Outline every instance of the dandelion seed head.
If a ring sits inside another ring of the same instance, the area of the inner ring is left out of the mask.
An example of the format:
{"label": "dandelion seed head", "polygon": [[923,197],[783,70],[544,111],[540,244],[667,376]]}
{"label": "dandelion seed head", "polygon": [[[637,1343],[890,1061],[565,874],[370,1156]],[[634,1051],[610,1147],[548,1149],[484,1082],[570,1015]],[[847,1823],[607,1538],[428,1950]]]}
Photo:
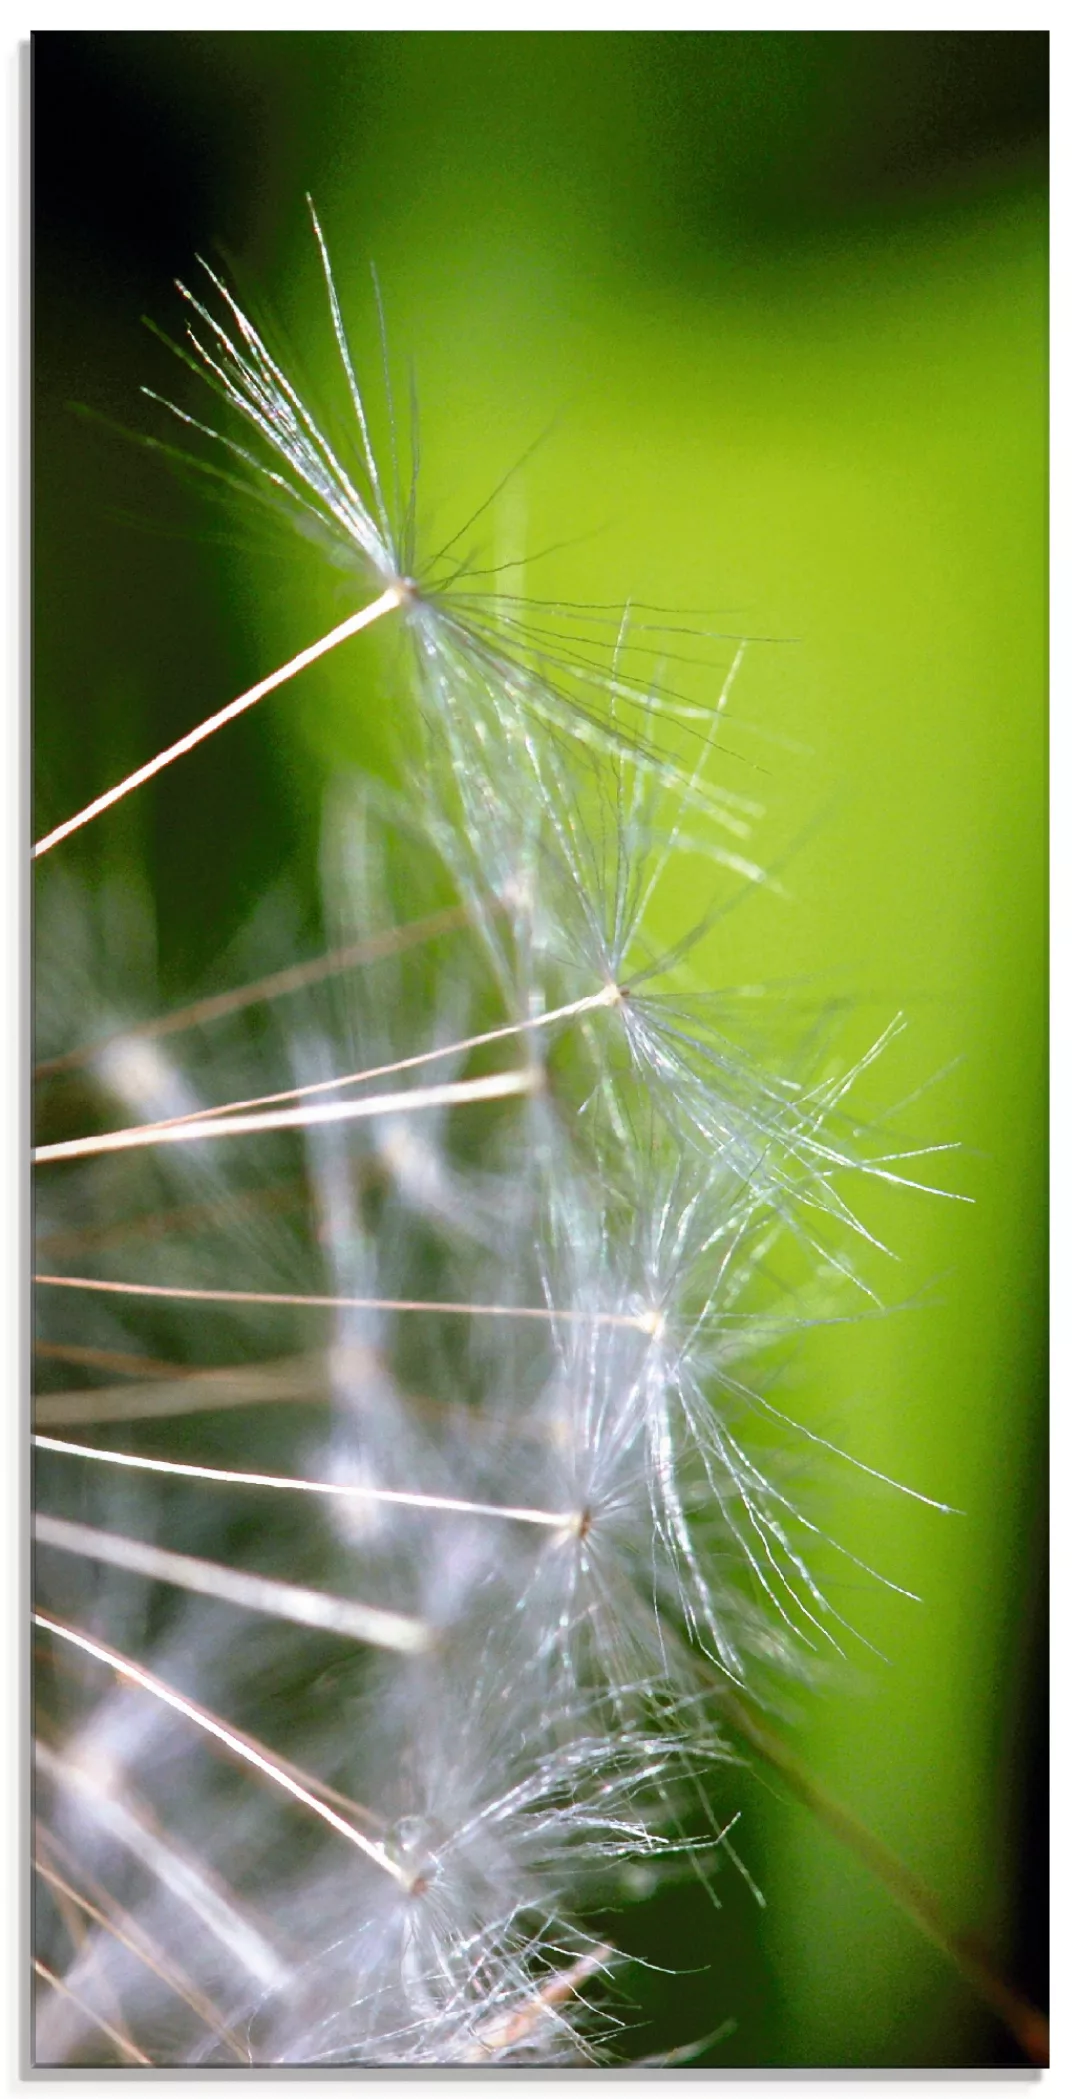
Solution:
{"label": "dandelion seed head", "polygon": [[[39,928],[65,963],[42,971],[44,1160],[62,1177],[41,1207],[43,1391],[92,1441],[38,1443],[44,1502],[66,1494],[41,1559],[43,1846],[100,1915],[74,1947],[63,1902],[47,1898],[43,1948],[61,1982],[41,2016],[60,2059],[81,2061],[114,2027],[116,1995],[150,2061],[371,2066],[603,2063],[619,2020],[593,2001],[616,1957],[582,1923],[689,1870],[711,1876],[728,1840],[721,1785],[730,1755],[702,1684],[732,1683],[764,1698],[852,1637],[816,1571],[824,1539],[783,1456],[800,1435],[764,1380],[766,1353],[852,1280],[869,1239],[844,1176],[905,1180],[906,1154],[871,1147],[852,1101],[889,1031],[850,1069],[815,1053],[761,1058],[737,1036],[732,996],[697,978],[710,919],[671,942],[658,900],[696,857],[725,904],[770,878],[753,857],[757,805],[723,776],[714,719],[667,684],[671,637],[621,614],[488,595],[461,533],[433,554],[418,545],[415,484],[380,471],[322,228],[311,214],[349,419],[347,440],[315,412],[220,276],[184,290],[184,357],[215,394],[222,425],[170,409],[228,495],[247,487],[381,596],[191,734],[195,741],[377,616],[400,625],[411,752],[398,789],[338,780],[328,798],[321,852],[323,950],[302,949],[284,884],[255,916],[241,984],[198,986],[187,1010],[154,1020],[152,915],[143,898],[49,879]],[[71,1129],[88,1098],[96,1115],[120,1102],[134,1126],[88,1138]],[[171,750],[80,816],[90,818],[175,755]],[[747,646],[732,639],[718,702],[725,704]],[[844,1456],[808,1427],[802,1449]]]}

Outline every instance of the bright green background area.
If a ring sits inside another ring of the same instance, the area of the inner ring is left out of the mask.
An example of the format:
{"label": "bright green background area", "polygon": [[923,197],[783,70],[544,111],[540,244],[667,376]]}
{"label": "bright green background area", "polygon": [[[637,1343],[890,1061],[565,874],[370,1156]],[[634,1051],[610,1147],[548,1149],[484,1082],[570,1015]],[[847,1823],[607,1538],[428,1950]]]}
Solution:
{"label": "bright green background area", "polygon": [[[424,434],[424,494],[437,542],[476,506],[554,414],[558,425],[496,508],[494,530],[531,549],[587,534],[528,573],[535,594],[716,609],[724,629],[758,635],[731,700],[732,715],[787,742],[736,733],[714,776],[769,805],[762,841],[804,839],[784,869],[785,897],[757,896],[722,921],[699,961],[706,982],[802,979],[801,994],[854,997],[843,1040],[854,1053],[901,1006],[911,1025],[874,1085],[884,1103],[955,1065],[902,1119],[911,1141],[964,1147],[927,1171],[974,1206],[895,1191],[870,1216],[900,1258],[873,1271],[895,1314],[814,1335],[786,1398],[794,1411],[865,1460],[964,1511],[943,1516],[850,1474],[833,1516],[843,1542],[924,1599],[907,1604],[835,1565],[837,1601],[888,1659],[866,1654],[827,1694],[806,1699],[797,1741],[809,1764],[937,1887],[958,1927],[980,1930],[1014,1969],[1023,1761],[1035,1725],[1044,1473],[1044,826],[1045,206],[1038,149],[928,151],[970,90],[964,37],[276,37],[93,39],[150,105],[241,122],[241,145],[219,146],[223,233],[324,395],[334,395],[332,347],[302,200],[309,186],[320,208],[362,369],[378,368],[367,263],[379,267],[394,352],[416,361]],[[63,391],[155,430],[132,385],[172,377],[125,302],[95,300],[92,269],[50,276],[45,258],[41,352],[39,713],[44,815],[58,815],[342,616],[355,600],[310,558],[139,537],[110,513],[114,505],[186,531],[201,513],[142,458],[60,416]],[[768,1900],[760,1916],[733,1873],[718,1917],[693,1894],[666,1898],[658,1931],[636,1920],[653,1957],[711,1969],[655,1999],[661,2041],[682,2041],[734,2015],[739,2030],[704,2060],[722,2064],[964,2064],[1009,2059],[968,1991],[806,1813],[762,1786],[745,1786],[739,1844]],[[380,711],[389,656],[363,638],[230,734],[229,757],[197,757],[86,856],[144,852],[162,892],[164,960],[178,986],[199,976],[277,865],[311,854],[321,782],[342,758],[388,763]],[[679,914],[707,896],[707,875],[688,865]],[[164,282],[153,315],[175,326]]]}

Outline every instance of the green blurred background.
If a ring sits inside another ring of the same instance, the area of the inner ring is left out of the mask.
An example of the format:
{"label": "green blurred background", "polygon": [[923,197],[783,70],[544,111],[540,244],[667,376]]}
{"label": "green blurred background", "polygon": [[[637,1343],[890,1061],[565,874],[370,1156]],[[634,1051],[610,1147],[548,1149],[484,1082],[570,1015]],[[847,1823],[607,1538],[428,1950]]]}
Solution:
{"label": "green blurred background", "polygon": [[[180,329],[170,278],[220,250],[328,396],[334,368],[303,192],[318,201],[361,366],[378,356],[368,266],[378,264],[395,360],[417,366],[430,527],[445,538],[554,418],[495,522],[515,550],[577,540],[530,571],[526,588],[545,596],[711,609],[715,626],[757,636],[734,696],[730,783],[769,804],[764,849],[787,850],[784,899],[758,896],[723,922],[703,963],[716,983],[799,979],[801,995],[850,998],[852,1047],[900,1006],[911,1025],[878,1088],[884,1101],[945,1073],[904,1118],[918,1142],[962,1142],[940,1171],[975,1207],[908,1194],[873,1210],[899,1257],[885,1283],[896,1314],[816,1335],[799,1360],[799,1411],[863,1458],[963,1510],[951,1518],[846,1481],[840,1535],[924,1601],[847,1590],[840,1601],[880,1649],[803,1707],[797,1740],[811,1767],[937,1888],[958,1928],[981,1931],[1013,1978],[1045,2003],[1045,510],[1047,37],[1041,33],[48,34],[35,38],[36,834],[295,650],[356,601],[310,552],[206,507],[149,455],[69,411],[75,401],[133,430],[170,434],[137,387],[184,384],[139,317]],[[712,2065],[1007,2065],[1015,2046],[860,1868],[777,1787],[744,1780],[738,1846],[768,1899],[761,1913],[732,1873],[716,1914],[696,1890],[673,1893],[629,1921],[624,1938],[689,1973],[644,1984],[641,2049],[686,2041],[734,2017],[737,2029],[701,2060]],[[65,851],[92,876],[145,864],[159,896],[163,995],[212,981],[216,955],[283,868],[310,887],[322,784],[343,759],[389,764],[378,651],[362,640],[230,730],[229,753],[203,751]]]}

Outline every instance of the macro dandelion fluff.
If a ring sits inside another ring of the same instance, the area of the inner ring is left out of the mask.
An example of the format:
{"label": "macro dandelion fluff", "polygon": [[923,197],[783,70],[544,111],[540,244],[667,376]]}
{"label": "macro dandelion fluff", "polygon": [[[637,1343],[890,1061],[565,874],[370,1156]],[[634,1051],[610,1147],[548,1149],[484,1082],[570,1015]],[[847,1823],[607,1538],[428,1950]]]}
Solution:
{"label": "macro dandelion fluff", "polygon": [[814,1564],[822,1531],[776,1458],[784,1443],[845,1456],[788,1418],[755,1378],[762,1352],[860,1278],[859,1177],[917,1182],[919,1153],[877,1150],[853,1103],[886,1032],[854,1067],[769,1068],[737,1043],[727,1008],[694,978],[699,928],[657,953],[650,934],[654,896],[695,855],[719,883],[758,884],[751,798],[713,783],[717,723],[744,652],[733,645],[714,714],[679,699],[647,629],[564,607],[563,629],[523,599],[481,597],[465,528],[427,560],[418,546],[416,461],[403,499],[380,473],[322,231],[312,216],[353,432],[345,459],[219,275],[185,300],[185,357],[218,397],[222,424],[172,409],[211,478],[285,513],[375,593],[347,619],[40,840],[40,858],[330,649],[385,617],[404,625],[418,747],[408,786],[336,780],[323,822],[324,950],[305,953],[282,911],[228,991],[132,1024],[132,987],[110,980],[119,947],[152,972],[152,914],[46,863],[41,906],[37,1522],[39,2063],[596,2064],[617,2060],[631,1973],[614,1928],[628,1874],[717,1876],[729,1858],[730,1691],[763,1701],[858,1638]]}

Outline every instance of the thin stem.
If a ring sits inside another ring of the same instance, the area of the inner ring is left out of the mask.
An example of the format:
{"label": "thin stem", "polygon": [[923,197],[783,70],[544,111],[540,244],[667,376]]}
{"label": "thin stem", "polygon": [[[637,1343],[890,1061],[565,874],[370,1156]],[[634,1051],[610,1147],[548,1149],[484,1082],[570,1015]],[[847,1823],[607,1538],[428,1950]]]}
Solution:
{"label": "thin stem", "polygon": [[112,1421],[173,1418],[185,1414],[269,1404],[320,1402],[330,1397],[330,1366],[322,1350],[268,1361],[184,1372],[180,1367],[150,1363],[151,1376],[147,1382],[90,1386],[34,1395],[34,1422],[41,1430]]}
{"label": "thin stem", "polygon": [[206,1025],[260,1003],[266,1003],[300,991],[350,969],[379,961],[466,926],[470,920],[464,906],[454,905],[399,927],[390,927],[364,941],[339,947],[306,963],[297,964],[228,991],[210,995],[184,1007],[124,1029],[101,1040],[35,1064],[33,1074],[36,1080],[77,1068],[124,1042],[155,1039]]}
{"label": "thin stem", "polygon": [[329,651],[401,605],[406,594],[399,585],[392,585],[377,598],[300,652],[283,665],[64,822],[34,845],[31,857],[36,859],[105,811]]}
{"label": "thin stem", "polygon": [[142,1541],[39,1513],[33,1521],[35,1543],[114,1566],[172,1586],[320,1630],[328,1631],[401,1654],[422,1653],[430,1644],[430,1629],[418,1620],[352,1599],[347,1599],[155,1547]]}
{"label": "thin stem", "polygon": [[604,1973],[616,1958],[615,1948],[608,1943],[601,1943],[579,1957],[565,1969],[557,1972],[520,2008],[489,2021],[480,2027],[475,2044],[464,2052],[464,2061],[481,2062],[529,2037],[547,2012],[577,1996],[582,1986],[599,1973]]}
{"label": "thin stem", "polygon": [[246,1217],[263,1218],[304,1208],[307,1193],[305,1175],[299,1170],[246,1189],[231,1188],[208,1199],[136,1211],[113,1223],[89,1223],[66,1230],[58,1229],[43,1232],[38,1243],[43,1254],[65,1257],[124,1244],[134,1237],[143,1245],[193,1228],[197,1230],[222,1222],[232,1234]]}
{"label": "thin stem", "polygon": [[620,1002],[621,993],[616,985],[607,985],[602,991],[517,1022],[507,1024],[400,1060],[257,1097],[236,1100],[142,1126],[147,1130],[165,1130],[304,1098],[408,1071],[451,1057],[462,1057],[481,1047],[517,1037]]}
{"label": "thin stem", "polygon": [[108,2037],[121,2054],[129,2061],[144,2067],[154,2067],[152,2060],[93,2009],[62,1979],[38,1959],[34,1957],[32,1965],[37,1975],[61,1995],[67,1997],[87,2019]]}
{"label": "thin stem", "polygon": [[540,1075],[532,1068],[521,1068],[480,1078],[397,1092],[350,1102],[336,1102],[320,1106],[283,1109],[266,1114],[231,1114],[215,1111],[178,1122],[142,1125],[35,1148],[31,1163],[42,1165],[161,1144],[199,1142],[207,1139],[360,1120],[523,1095],[537,1090]]}
{"label": "thin stem", "polygon": [[629,1329],[655,1336],[661,1323],[654,1311],[638,1314],[531,1306],[494,1305],[455,1301],[412,1300],[303,1293],[264,1292],[146,1284],[80,1277],[35,1274],[32,1279],[36,1285],[73,1288],[158,1299],[213,1303],[272,1304],[301,1307],[425,1313],[477,1317],[502,1317],[580,1323]]}
{"label": "thin stem", "polygon": [[153,1458],[87,1446],[34,1433],[31,1439],[34,1447],[134,1469],[216,1483],[356,1498],[393,1506],[497,1518],[565,1531],[580,1523],[578,1513],[552,1512],[530,1507],[499,1505],[409,1491],[382,1489],[363,1484],[312,1481],[296,1477],[244,1472]]}
{"label": "thin stem", "polygon": [[260,1747],[232,1732],[224,1723],[121,1654],[68,1625],[35,1610],[32,1621],[42,1629],[86,1653],[177,1712],[270,1779],[357,1848],[406,1890],[410,1885],[409,1876],[391,1859],[384,1846],[370,1839],[318,1799]]}
{"label": "thin stem", "polygon": [[[34,1870],[42,1880],[87,1916],[155,1974],[185,2003],[240,2061],[249,2064],[249,2058],[209,2000],[169,1961],[163,1951],[149,1943],[144,1947],[132,1933],[137,1928],[125,1912],[120,1912],[131,1929],[126,1929],[91,1901],[37,1856],[34,1861]],[[48,1842],[49,1832],[43,1831],[42,1835]]]}
{"label": "thin stem", "polygon": [[[35,1337],[33,1344],[34,1354],[45,1359],[114,1372],[134,1379],[157,1378],[178,1378],[181,1374],[198,1376],[199,1372],[186,1373],[180,1364],[124,1351],[108,1350],[83,1344],[50,1342]],[[41,1395],[35,1395],[35,1401],[39,1404]]]}
{"label": "thin stem", "polygon": [[747,1745],[784,1779],[790,1789],[864,1866],[872,1873],[923,1934],[942,1951],[1009,2030],[1032,2063],[1042,2068],[1049,2064],[1049,2028],[1046,2016],[1000,1974],[990,1953],[974,1935],[954,1931],[937,1896],[889,1847],[813,1775],[785,1742],[731,1692],[723,1689],[716,1692],[719,1707]]}
{"label": "thin stem", "polygon": [[88,1805],[104,1830],[138,1860],[140,1868],[167,1890],[170,1899],[189,1908],[198,1921],[201,1934],[213,1936],[261,1990],[282,1987],[290,1972],[263,1934],[242,1911],[234,1891],[226,1889],[217,1875],[206,1870],[200,1858],[182,1849],[175,1837],[166,1837],[145,1805],[136,1808],[134,1784],[122,1764],[80,1757],[78,1750],[69,1758],[59,1757],[39,1735],[34,1741],[34,1765],[50,1783],[76,1796],[82,1808]]}

